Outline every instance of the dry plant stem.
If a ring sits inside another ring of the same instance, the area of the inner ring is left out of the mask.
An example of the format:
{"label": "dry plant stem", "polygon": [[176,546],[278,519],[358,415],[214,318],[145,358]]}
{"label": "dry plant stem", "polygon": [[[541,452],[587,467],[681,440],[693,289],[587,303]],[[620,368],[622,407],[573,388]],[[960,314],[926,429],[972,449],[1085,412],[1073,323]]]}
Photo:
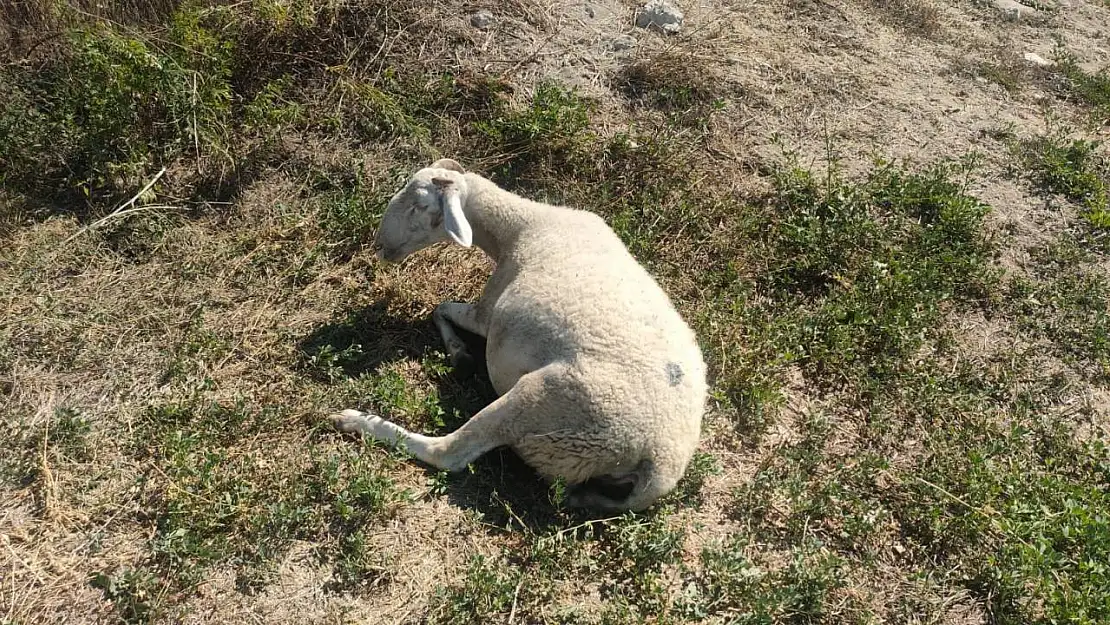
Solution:
{"label": "dry plant stem", "polygon": [[113,219],[129,214],[146,210],[161,208],[177,208],[172,206],[158,205],[149,205],[127,209],[133,204],[149,190],[167,172],[164,166],[142,189],[127,201],[122,204],[109,214],[82,228],[63,242],[62,247],[67,245],[87,231],[94,229]]}

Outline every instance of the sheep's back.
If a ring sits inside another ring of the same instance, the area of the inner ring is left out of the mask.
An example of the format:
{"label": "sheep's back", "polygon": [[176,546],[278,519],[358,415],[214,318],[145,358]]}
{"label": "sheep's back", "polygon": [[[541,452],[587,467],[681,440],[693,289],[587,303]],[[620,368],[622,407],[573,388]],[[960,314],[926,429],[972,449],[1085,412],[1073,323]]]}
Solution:
{"label": "sheep's back", "polygon": [[503,311],[529,325],[533,340],[538,340],[557,359],[589,361],[596,368],[614,367],[608,376],[635,378],[635,383],[646,388],[658,385],[660,395],[673,396],[675,387],[689,388],[691,396],[704,395],[705,366],[693,332],[672,305],[670,299],[646,269],[637,262],[617,236],[598,216],[578,211],[567,211],[541,226],[520,242],[515,278],[501,298],[511,310]]}

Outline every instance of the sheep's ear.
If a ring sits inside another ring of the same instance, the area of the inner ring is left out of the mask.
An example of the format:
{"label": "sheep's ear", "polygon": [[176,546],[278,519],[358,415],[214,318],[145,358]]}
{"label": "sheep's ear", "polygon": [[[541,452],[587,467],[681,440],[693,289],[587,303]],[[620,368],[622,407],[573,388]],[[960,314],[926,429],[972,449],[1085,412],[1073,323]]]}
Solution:
{"label": "sheep's ear", "polygon": [[454,160],[449,158],[442,158],[433,163],[430,167],[449,170],[461,173],[465,173],[465,171],[461,164]]}
{"label": "sheep's ear", "polygon": [[445,228],[450,237],[457,243],[465,247],[470,247],[472,243],[472,229],[463,212],[459,187],[453,181],[441,178],[434,178],[433,182],[439,190],[440,203],[442,208]]}

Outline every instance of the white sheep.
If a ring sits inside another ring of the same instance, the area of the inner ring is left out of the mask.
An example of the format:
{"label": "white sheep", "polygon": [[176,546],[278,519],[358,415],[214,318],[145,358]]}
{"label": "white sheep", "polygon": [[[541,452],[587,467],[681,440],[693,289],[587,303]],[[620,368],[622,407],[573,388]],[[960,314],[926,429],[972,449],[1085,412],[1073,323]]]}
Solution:
{"label": "white sheep", "polygon": [[451,239],[465,247],[475,243],[497,263],[477,305],[444,301],[432,315],[452,361],[470,358],[455,326],[485,337],[488,373],[498,398],[449,435],[434,438],[410,432],[384,419],[353,409],[332,416],[335,427],[401,446],[418,459],[441,470],[457,471],[498,446],[508,446],[547,480],[564,479],[570,505],[615,511],[644,509],[673,489],[684,473],[698,443],[707,393],[706,367],[695,336],[658,285],[599,216],[592,213],[530,201],[505,190],[447,158],[417,172],[389,202],[375,242],[379,259],[395,263],[428,246]]}

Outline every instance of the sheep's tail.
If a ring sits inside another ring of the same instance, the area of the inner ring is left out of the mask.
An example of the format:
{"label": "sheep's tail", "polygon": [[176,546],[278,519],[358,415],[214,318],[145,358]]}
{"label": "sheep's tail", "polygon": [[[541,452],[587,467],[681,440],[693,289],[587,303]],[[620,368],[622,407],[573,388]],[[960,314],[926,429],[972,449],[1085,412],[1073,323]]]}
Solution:
{"label": "sheep's tail", "polygon": [[575,507],[595,508],[610,511],[640,511],[650,506],[674,488],[682,474],[673,476],[664,471],[659,471],[651,460],[643,460],[634,472],[622,478],[610,478],[592,479],[580,484],[570,496],[568,503]]}

